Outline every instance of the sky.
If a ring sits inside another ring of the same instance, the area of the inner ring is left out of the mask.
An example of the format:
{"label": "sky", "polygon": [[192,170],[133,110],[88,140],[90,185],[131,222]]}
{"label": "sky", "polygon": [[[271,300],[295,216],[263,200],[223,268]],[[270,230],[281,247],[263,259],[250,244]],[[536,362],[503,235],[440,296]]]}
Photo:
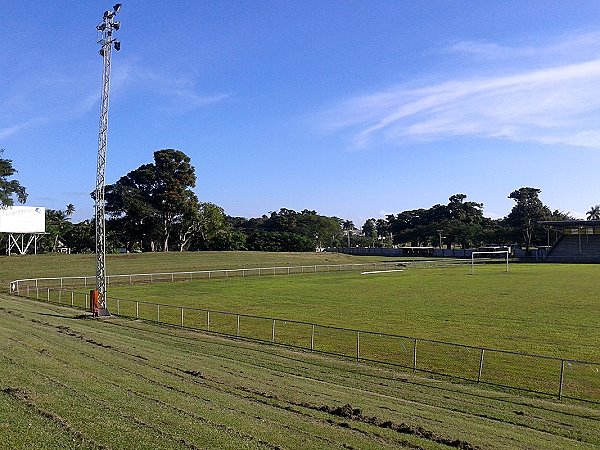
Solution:
{"label": "sky", "polygon": [[[600,2],[576,0],[482,1],[321,1],[156,1],[125,0],[119,13],[121,52],[113,52],[106,176],[107,185],[153,159],[154,151],[174,147],[189,156],[198,176],[195,191],[201,201],[216,203],[232,216],[257,217],[282,208],[315,210],[320,214],[350,219],[359,227],[365,220],[448,202],[450,195],[461,193],[484,205],[484,216],[495,218],[507,216],[515,202],[507,196],[523,186],[541,188],[540,199],[549,207],[581,218],[600,198]],[[74,223],[94,216],[90,194],[95,186],[102,69],[96,26],[113,3],[102,1],[64,1],[2,0],[0,19],[4,42],[0,67],[0,148],[18,171],[17,178],[30,194],[26,205],[62,210],[69,202],[75,205]]]}

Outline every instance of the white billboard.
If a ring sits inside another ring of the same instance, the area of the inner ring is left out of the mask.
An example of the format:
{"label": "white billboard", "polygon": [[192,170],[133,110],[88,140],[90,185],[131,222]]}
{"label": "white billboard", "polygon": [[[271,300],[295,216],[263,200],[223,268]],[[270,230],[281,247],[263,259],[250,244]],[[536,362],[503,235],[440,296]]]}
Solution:
{"label": "white billboard", "polygon": [[12,206],[0,208],[0,232],[5,233],[45,233],[45,207]]}

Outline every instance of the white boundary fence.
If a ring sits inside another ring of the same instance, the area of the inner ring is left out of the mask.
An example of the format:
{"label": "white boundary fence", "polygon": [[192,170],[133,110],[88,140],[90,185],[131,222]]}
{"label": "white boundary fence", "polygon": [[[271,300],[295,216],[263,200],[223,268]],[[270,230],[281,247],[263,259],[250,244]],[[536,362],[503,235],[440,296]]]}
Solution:
{"label": "white boundary fence", "polygon": [[[190,281],[202,279],[284,275],[373,270],[385,270],[403,268],[424,268],[443,267],[459,265],[468,265],[470,261],[462,259],[441,259],[437,260],[426,260],[378,262],[355,264],[286,266],[274,267],[226,269],[177,272],[146,273],[111,275],[107,275],[107,285],[140,284],[149,283]],[[80,287],[95,288],[96,276],[81,276],[79,277],[55,277],[35,278],[15,280],[10,283],[10,292],[18,295],[20,291],[28,287],[47,287],[51,288]]]}

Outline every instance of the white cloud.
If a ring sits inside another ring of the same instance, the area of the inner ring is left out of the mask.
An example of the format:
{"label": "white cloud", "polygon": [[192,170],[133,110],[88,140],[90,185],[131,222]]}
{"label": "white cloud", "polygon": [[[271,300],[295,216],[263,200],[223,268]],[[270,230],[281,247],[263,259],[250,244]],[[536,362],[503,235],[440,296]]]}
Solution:
{"label": "white cloud", "polygon": [[352,99],[344,104],[338,112],[333,128],[359,126],[358,142],[364,142],[374,135],[384,132],[390,137],[437,138],[448,136],[472,135],[547,143],[558,142],[567,144],[600,147],[600,141],[592,142],[584,138],[596,136],[600,123],[588,114],[600,112],[600,96],[596,88],[600,80],[600,59],[584,63],[502,77],[457,80],[418,89],[389,91],[385,93]]}
{"label": "white cloud", "polygon": [[[511,75],[493,76],[470,76],[419,87],[398,87],[348,99],[324,114],[323,127],[331,132],[348,131],[356,148],[367,145],[379,140],[399,143],[418,140],[439,140],[454,136],[467,136],[537,143],[600,148],[600,58],[581,62],[547,66],[541,69],[513,71]],[[492,44],[483,45],[478,48],[462,43],[460,48],[492,54],[505,53],[509,50]],[[520,54],[529,53],[530,49],[522,48]]]}

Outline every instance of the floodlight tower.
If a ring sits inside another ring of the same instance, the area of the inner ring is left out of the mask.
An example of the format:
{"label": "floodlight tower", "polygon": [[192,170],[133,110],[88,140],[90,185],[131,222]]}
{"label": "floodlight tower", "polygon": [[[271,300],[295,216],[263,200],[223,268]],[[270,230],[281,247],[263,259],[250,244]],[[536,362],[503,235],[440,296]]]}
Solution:
{"label": "floodlight tower", "polygon": [[97,168],[95,196],[96,254],[97,263],[96,270],[96,290],[92,291],[90,305],[94,315],[99,316],[110,315],[106,306],[106,276],[105,263],[106,259],[105,212],[105,177],[108,119],[111,60],[112,48],[120,51],[120,43],[112,34],[120,28],[120,23],[114,20],[121,7],[120,3],[113,5],[113,10],[104,11],[103,20],[96,28],[98,32],[98,42],[101,46],[100,54],[103,58],[103,68],[101,102],[99,129]]}

